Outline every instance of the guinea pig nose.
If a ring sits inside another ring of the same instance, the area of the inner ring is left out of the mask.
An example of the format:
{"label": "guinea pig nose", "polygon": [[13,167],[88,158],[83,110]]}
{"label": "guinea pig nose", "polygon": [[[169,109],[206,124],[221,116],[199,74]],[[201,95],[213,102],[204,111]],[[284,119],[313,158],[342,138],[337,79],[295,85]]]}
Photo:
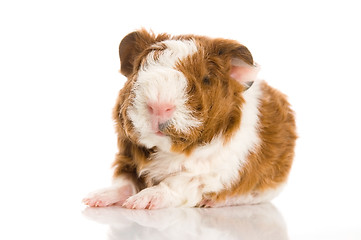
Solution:
{"label": "guinea pig nose", "polygon": [[175,107],[173,104],[167,103],[148,103],[147,105],[148,111],[151,115],[158,116],[164,118],[170,118],[173,113],[175,109]]}

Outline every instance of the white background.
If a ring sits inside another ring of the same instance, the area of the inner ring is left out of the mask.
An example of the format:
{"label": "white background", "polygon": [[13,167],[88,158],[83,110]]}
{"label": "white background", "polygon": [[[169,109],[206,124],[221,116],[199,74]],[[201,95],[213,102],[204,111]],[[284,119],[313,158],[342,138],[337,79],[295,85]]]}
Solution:
{"label": "white background", "polygon": [[[285,191],[273,203],[286,223],[285,230],[290,239],[361,239],[360,202],[361,165],[360,148],[361,121],[360,108],[360,62],[361,51],[360,22],[360,6],[354,1],[181,1],[0,1],[0,197],[1,239],[107,239],[108,225],[85,218],[80,200],[87,192],[109,184],[112,173],[110,167],[116,151],[116,142],[111,113],[118,92],[126,79],[119,74],[118,45],[124,35],[141,27],[152,30],[156,33],[167,32],[174,35],[188,33],[235,39],[248,47],[256,60],[262,67],[261,76],[271,85],[286,93],[296,112],[299,138],[297,145],[295,162]],[[158,220],[150,217],[150,222]]]}

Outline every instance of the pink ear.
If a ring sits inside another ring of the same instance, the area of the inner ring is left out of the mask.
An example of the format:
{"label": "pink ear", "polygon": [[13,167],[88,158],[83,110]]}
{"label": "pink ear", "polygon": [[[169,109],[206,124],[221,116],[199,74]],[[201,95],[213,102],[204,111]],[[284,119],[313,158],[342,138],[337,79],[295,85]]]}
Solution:
{"label": "pink ear", "polygon": [[246,63],[239,59],[233,59],[231,63],[232,64],[231,69],[230,76],[239,82],[243,84],[248,82],[252,82],[256,80],[258,72],[259,72],[259,66],[257,65],[250,65]]}

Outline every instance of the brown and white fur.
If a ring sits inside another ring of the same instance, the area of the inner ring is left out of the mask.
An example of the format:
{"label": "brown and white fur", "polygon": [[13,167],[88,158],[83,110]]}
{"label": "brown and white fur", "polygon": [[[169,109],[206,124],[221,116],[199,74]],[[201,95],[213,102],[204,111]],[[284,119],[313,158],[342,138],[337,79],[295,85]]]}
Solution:
{"label": "brown and white fur", "polygon": [[112,186],[92,193],[82,201],[87,205],[98,207],[116,205],[136,209],[151,209],[182,206],[193,207],[213,207],[243,204],[253,204],[271,200],[283,186],[289,173],[294,155],[294,148],[296,139],[294,114],[284,95],[257,78],[258,66],[254,63],[252,55],[246,47],[233,40],[208,38],[203,36],[185,35],[172,37],[166,34],[155,35],[144,30],[129,33],[121,42],[119,48],[121,71],[128,79],[120,93],[113,112],[118,138],[118,151],[114,164],[114,180]]}

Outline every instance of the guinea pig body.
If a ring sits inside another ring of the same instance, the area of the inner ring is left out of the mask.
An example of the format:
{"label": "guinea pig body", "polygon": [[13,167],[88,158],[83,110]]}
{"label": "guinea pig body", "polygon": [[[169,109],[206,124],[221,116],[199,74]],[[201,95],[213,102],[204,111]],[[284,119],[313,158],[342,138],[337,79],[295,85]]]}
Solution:
{"label": "guinea pig body", "polygon": [[118,137],[118,151],[114,164],[114,182],[112,186],[93,193],[83,200],[88,206],[99,206],[120,205],[128,208],[148,209],[183,206],[211,207],[258,203],[270,200],[276,195],[285,183],[292,164],[296,136],[294,114],[284,95],[256,77],[258,68],[247,48],[235,41],[223,39],[215,39],[191,35],[172,37],[166,34],[156,35],[142,30],[128,34],[122,41],[119,48],[121,64],[121,71],[128,79],[120,93],[113,113]]}

